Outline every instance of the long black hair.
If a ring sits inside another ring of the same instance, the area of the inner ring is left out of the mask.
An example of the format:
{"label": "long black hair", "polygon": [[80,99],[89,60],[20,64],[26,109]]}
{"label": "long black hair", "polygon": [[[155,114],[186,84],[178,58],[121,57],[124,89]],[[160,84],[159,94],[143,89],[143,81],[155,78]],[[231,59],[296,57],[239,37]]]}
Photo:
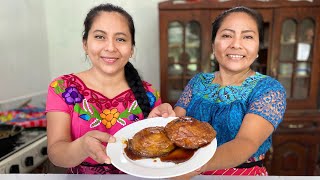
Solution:
{"label": "long black hair", "polygon": [[[146,89],[144,88],[143,83],[139,75],[139,74],[132,64],[128,61],[128,62],[125,66],[125,77],[127,82],[129,86],[133,92],[138,104],[142,111],[145,118],[147,117],[151,110],[151,109],[148,97],[146,93]],[[92,8],[88,13],[86,17],[84,22],[83,41],[86,41],[88,37],[88,34],[91,28],[95,18],[102,12],[116,12],[120,14],[127,19],[128,25],[130,31],[132,43],[133,46],[135,46],[135,29],[133,20],[130,14],[123,9],[123,8],[108,3],[106,4],[102,4]]]}

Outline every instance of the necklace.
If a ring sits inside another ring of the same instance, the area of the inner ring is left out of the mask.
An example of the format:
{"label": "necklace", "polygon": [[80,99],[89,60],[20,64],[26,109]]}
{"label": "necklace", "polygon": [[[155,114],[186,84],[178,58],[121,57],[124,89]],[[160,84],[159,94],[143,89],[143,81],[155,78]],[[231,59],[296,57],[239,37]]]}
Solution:
{"label": "necklace", "polygon": [[[237,84],[248,74],[250,74],[248,73],[252,71],[251,70],[249,67],[248,71],[247,71],[239,78],[233,82],[227,85],[223,85],[225,86],[229,86]],[[218,73],[221,83],[221,87],[222,85],[222,80],[220,72],[219,71],[219,75]]]}

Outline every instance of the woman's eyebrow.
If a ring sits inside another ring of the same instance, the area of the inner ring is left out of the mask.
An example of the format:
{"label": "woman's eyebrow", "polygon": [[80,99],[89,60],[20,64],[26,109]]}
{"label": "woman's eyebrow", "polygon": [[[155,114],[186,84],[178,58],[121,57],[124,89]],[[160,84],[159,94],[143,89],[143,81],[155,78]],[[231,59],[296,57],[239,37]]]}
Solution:
{"label": "woman's eyebrow", "polygon": [[122,35],[127,36],[127,34],[123,32],[118,32],[114,35]]}
{"label": "woman's eyebrow", "polygon": [[99,32],[105,34],[106,34],[106,32],[102,30],[98,30],[100,29],[92,31],[95,33],[95,32]]}
{"label": "woman's eyebrow", "polygon": [[[92,32],[96,33],[97,32],[105,34],[107,34],[105,31],[101,30],[97,29],[99,30],[95,30]],[[116,35],[120,35],[127,36],[127,34],[123,32],[118,32],[114,34]]]}
{"label": "woman's eyebrow", "polygon": [[[251,30],[244,30],[240,32],[243,33],[249,33],[247,32],[257,33],[255,31]],[[226,28],[227,29],[223,29],[222,32],[225,31],[229,31],[233,33],[235,33],[235,30],[230,29]]]}

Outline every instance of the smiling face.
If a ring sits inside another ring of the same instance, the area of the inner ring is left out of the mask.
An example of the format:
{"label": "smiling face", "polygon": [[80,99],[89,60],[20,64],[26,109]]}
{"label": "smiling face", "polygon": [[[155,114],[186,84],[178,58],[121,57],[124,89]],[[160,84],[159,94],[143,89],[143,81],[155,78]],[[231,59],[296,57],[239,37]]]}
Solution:
{"label": "smiling face", "polygon": [[254,61],[257,57],[259,49],[259,34],[257,24],[255,20],[249,15],[245,13],[241,12],[234,12],[226,16],[217,32],[214,42],[212,46],[214,54],[218,62],[221,71],[233,72],[238,73],[236,72],[247,71],[250,66]]}
{"label": "smiling face", "polygon": [[124,73],[124,67],[133,53],[133,48],[130,30],[129,29],[128,22],[124,16],[119,13],[115,12],[100,12],[100,14],[95,18],[89,31],[87,40],[83,40],[83,47],[85,51],[88,55],[92,63],[94,69],[104,73],[112,75],[120,73]]}

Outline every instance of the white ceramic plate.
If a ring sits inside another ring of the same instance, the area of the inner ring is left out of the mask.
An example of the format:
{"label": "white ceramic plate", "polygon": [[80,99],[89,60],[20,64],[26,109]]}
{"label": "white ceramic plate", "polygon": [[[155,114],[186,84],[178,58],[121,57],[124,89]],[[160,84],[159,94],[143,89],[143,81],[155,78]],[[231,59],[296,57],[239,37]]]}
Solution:
{"label": "white ceramic plate", "polygon": [[177,176],[185,174],[193,171],[199,168],[209,161],[214,154],[216,150],[217,144],[216,138],[208,145],[197,150],[194,154],[188,161],[181,163],[177,164],[170,162],[161,162],[159,158],[154,158],[138,160],[132,160],[127,157],[123,149],[127,146],[123,142],[128,139],[132,138],[134,134],[143,129],[147,127],[160,126],[165,126],[169,122],[177,118],[175,117],[164,118],[160,117],[146,119],[133,123],[121,129],[114,135],[116,138],[116,143],[109,143],[106,148],[107,154],[111,159],[111,162],[115,167],[124,172],[131,175],[144,178],[168,178]]}

